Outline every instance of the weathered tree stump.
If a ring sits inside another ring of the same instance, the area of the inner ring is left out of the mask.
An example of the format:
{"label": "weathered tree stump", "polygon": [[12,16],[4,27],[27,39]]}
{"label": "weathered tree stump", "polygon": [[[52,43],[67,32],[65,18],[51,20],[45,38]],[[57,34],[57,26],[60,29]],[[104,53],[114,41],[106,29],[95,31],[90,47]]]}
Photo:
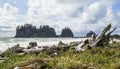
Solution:
{"label": "weathered tree stump", "polygon": [[37,42],[30,42],[28,48],[29,49],[37,46]]}
{"label": "weathered tree stump", "polygon": [[30,42],[29,45],[33,46],[37,46],[37,42]]}
{"label": "weathered tree stump", "polygon": [[109,41],[110,41],[110,37],[113,31],[114,32],[116,29],[116,27],[114,28],[110,31],[109,31],[111,28],[111,23],[107,25],[100,34],[96,37],[94,36],[96,35],[92,35],[91,39],[92,37],[92,42],[88,42],[87,44],[85,43],[84,42],[77,46],[77,50],[83,50],[87,48],[88,46],[88,48],[91,47],[95,46],[98,47],[103,47],[107,45],[108,45]]}

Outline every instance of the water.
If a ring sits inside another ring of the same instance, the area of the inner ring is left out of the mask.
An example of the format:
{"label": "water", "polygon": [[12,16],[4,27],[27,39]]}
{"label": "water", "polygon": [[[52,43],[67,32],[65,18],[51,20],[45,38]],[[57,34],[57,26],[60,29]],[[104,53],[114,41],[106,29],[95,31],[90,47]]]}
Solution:
{"label": "water", "polygon": [[17,44],[20,44],[21,47],[25,47],[26,48],[29,44],[29,42],[37,42],[38,46],[51,46],[56,45],[60,42],[58,41],[61,41],[65,43],[69,43],[75,41],[80,41],[86,39],[84,38],[10,38],[6,37],[4,38],[0,38],[0,51],[2,52],[11,47]]}

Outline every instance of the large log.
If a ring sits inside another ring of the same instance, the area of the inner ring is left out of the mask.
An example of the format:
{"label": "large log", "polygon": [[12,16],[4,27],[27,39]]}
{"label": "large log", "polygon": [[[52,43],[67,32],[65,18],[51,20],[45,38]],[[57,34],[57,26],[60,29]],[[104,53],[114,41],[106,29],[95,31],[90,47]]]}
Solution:
{"label": "large log", "polygon": [[105,35],[105,40],[104,41],[105,45],[108,45],[110,40],[110,36],[112,33],[113,32],[117,29],[116,27],[114,28]]}
{"label": "large log", "polygon": [[106,34],[106,36],[110,36],[112,33],[113,32],[118,28],[116,27],[114,28]]}
{"label": "large log", "polygon": [[43,48],[39,48],[35,47],[37,48],[25,49],[23,49],[23,52],[28,53],[32,53],[30,52],[36,53],[40,52],[44,49]]}
{"label": "large log", "polygon": [[92,42],[84,43],[84,42],[80,44],[76,47],[76,51],[82,51],[86,49],[86,48],[90,48],[94,46],[97,46],[104,47],[106,44],[107,46],[110,40],[110,37],[111,33],[115,31],[116,29],[117,28],[113,28],[110,32],[109,30],[111,29],[111,24],[112,23],[108,24],[96,38],[95,38],[94,34],[91,38],[92,40]]}
{"label": "large log", "polygon": [[[109,31],[111,27],[111,23],[104,28],[103,31],[100,33],[101,34],[96,37],[95,41],[92,42],[92,43],[90,44],[90,46],[104,46],[104,44],[107,45],[109,41],[110,35],[111,33],[116,30],[116,28],[113,29],[112,31]],[[107,33],[108,32],[108,33]],[[106,33],[107,33],[107,34]]]}
{"label": "large log", "polygon": [[87,39],[85,40],[77,46],[75,48],[76,52],[84,51],[87,47],[89,43],[89,40]]}
{"label": "large log", "polygon": [[110,24],[106,26],[100,34],[100,35],[97,36],[95,40],[97,40],[103,37],[107,31],[109,31],[111,27],[111,22]]}

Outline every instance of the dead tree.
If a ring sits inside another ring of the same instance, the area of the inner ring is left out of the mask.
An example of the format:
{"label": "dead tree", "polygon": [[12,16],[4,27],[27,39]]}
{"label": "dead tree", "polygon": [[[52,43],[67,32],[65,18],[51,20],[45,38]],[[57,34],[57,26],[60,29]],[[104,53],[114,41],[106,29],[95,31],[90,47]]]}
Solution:
{"label": "dead tree", "polygon": [[116,29],[116,27],[110,31],[109,31],[111,28],[111,22],[110,24],[106,26],[103,30],[95,39],[95,41],[94,41],[89,45],[92,46],[104,46],[108,44],[109,42],[110,37],[111,33],[115,31]]}
{"label": "dead tree", "polygon": [[87,46],[92,47],[94,46],[99,47],[103,47],[107,45],[108,45],[108,44],[110,40],[110,36],[112,33],[113,32],[116,30],[116,27],[114,28],[110,31],[109,31],[111,28],[111,23],[107,25],[100,34],[96,37],[93,37],[92,35],[92,42],[87,43],[89,44],[82,43],[76,47],[76,50],[80,51],[87,48],[89,47]]}

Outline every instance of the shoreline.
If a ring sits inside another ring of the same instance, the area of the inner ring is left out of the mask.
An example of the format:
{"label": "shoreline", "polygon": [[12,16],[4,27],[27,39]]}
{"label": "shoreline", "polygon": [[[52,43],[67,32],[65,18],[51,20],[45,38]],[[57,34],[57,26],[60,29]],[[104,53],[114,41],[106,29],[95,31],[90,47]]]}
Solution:
{"label": "shoreline", "polygon": [[[52,69],[58,69],[63,65],[62,69],[63,68],[69,69],[73,68],[72,69],[80,68],[84,68],[84,67],[89,69],[90,68],[95,69],[99,69],[103,68],[108,69],[113,68],[113,69],[116,68],[118,69],[119,67],[119,62],[115,63],[115,65],[114,62],[113,61],[111,62],[110,60],[119,61],[120,61],[117,57],[119,57],[120,50],[119,52],[120,46],[119,48],[120,43],[119,44],[113,43],[108,46],[105,48],[101,48],[93,47],[93,48],[89,50],[89,49],[84,50],[86,51],[78,52],[74,52],[72,48],[67,48],[69,47],[65,44],[60,42],[58,43],[58,47],[54,47],[43,49],[41,48],[37,49],[35,49],[39,47],[34,46],[29,49],[24,49],[25,50],[23,51],[27,53],[12,53],[15,51],[18,52],[18,51],[14,49],[20,48],[19,50],[23,48],[19,47],[19,45],[17,45],[10,49],[9,50],[6,57],[9,58],[11,58],[9,59],[13,61],[5,60],[5,58],[1,58],[0,62],[1,60],[0,66],[1,66],[7,69],[11,69],[22,68],[24,69],[29,68],[33,68],[37,66],[41,68],[42,67],[46,66],[46,68],[47,69],[47,67],[50,68],[52,67]],[[71,47],[77,46],[75,42],[75,45],[74,43],[69,46]],[[30,42],[30,46],[32,43],[32,45],[36,45],[35,41],[34,43],[33,41],[31,44]],[[111,64],[113,65],[114,64],[114,67],[112,66],[111,68]],[[100,66],[102,65],[100,64],[106,64],[104,65]],[[12,52],[10,51],[13,50]],[[113,56],[118,56],[116,57]],[[2,65],[7,65],[5,66]],[[120,40],[118,41],[120,42]],[[60,44],[60,48],[59,46]],[[102,59],[101,57],[102,55]],[[23,59],[24,58],[26,59]],[[95,59],[92,59],[93,58]],[[86,62],[88,63],[85,63]]]}
{"label": "shoreline", "polygon": [[[2,51],[2,52],[8,49],[8,46],[10,48],[10,47],[13,47],[14,45],[16,45],[16,44],[20,44],[20,47],[25,47],[26,48],[28,46],[29,42],[37,42],[38,46],[53,46],[53,45],[57,45],[59,43],[59,41],[62,41],[63,43],[69,44],[70,42],[81,41],[87,39],[87,38],[8,38],[8,39],[6,38],[4,39],[3,37],[2,40],[5,40],[5,41],[1,42],[1,44],[0,44],[0,51]],[[7,41],[6,41],[7,40]]]}
{"label": "shoreline", "polygon": [[[75,38],[75,39],[74,38],[15,38],[15,39],[27,39],[31,41],[25,41],[25,40],[23,40],[24,42],[20,42],[18,41],[18,42],[17,41],[12,43],[12,42],[11,43],[9,42],[9,43],[7,43],[7,44],[5,43],[3,44],[3,46],[2,45],[0,46],[0,50],[2,52],[6,51],[8,48],[15,46],[16,44],[19,44],[20,45],[20,47],[24,47],[24,48],[27,48],[28,45],[29,44],[29,42],[37,42],[38,46],[44,47],[44,46],[49,46],[50,47],[54,46],[54,45],[57,45],[59,43],[59,41],[62,41],[63,43],[68,44],[72,42],[81,42],[81,41],[84,41],[85,39],[90,39],[90,38]],[[120,39],[113,39],[113,42],[120,42]],[[39,39],[50,39],[48,41],[39,41]],[[56,41],[55,40],[53,41],[53,40],[51,40],[51,39],[56,39]],[[31,40],[31,39],[35,39],[34,41]],[[74,40],[71,40],[71,39],[74,39]],[[38,40],[35,40],[38,39]],[[59,40],[59,39],[61,39]],[[65,39],[67,39],[65,40]],[[4,45],[4,44],[6,44]],[[1,43],[2,43],[2,42]],[[6,45],[6,46],[5,46]]]}

